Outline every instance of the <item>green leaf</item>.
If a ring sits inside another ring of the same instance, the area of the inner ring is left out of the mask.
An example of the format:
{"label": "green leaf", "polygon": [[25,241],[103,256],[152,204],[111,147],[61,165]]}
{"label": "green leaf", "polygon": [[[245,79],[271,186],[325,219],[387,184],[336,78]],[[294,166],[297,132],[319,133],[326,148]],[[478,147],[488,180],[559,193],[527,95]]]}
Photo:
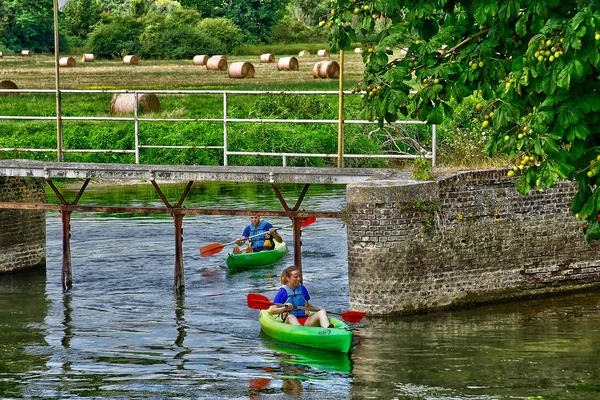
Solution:
{"label": "green leaf", "polygon": [[440,124],[443,122],[444,118],[444,112],[442,106],[438,105],[432,109],[426,121],[430,124]]}
{"label": "green leaf", "polygon": [[[574,131],[574,135],[578,138],[581,139],[585,139],[590,134],[590,130],[587,124],[581,124],[581,123],[576,125],[571,129]],[[577,141],[573,142],[577,144]]]}
{"label": "green leaf", "polygon": [[581,62],[577,59],[573,59],[571,63],[570,62],[571,68],[571,76],[574,78],[579,79],[583,77],[584,75],[584,68]]}
{"label": "green leaf", "polygon": [[571,67],[567,66],[559,73],[557,84],[557,86],[563,88],[568,89],[570,85],[570,81],[571,77],[570,68]]}
{"label": "green leaf", "polygon": [[487,13],[484,5],[480,3],[480,6],[475,9],[474,16],[475,20],[480,24],[484,24],[486,22],[487,18]]}
{"label": "green leaf", "polygon": [[523,37],[527,34],[527,30],[529,15],[528,13],[524,13],[521,17],[517,22],[515,27],[515,31],[519,36]]}

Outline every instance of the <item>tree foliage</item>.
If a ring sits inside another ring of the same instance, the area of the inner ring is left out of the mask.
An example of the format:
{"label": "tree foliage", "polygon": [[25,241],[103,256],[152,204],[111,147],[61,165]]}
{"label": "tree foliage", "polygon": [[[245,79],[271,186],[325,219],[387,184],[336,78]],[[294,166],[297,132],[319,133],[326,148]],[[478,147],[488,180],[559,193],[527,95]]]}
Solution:
{"label": "tree foliage", "polygon": [[14,51],[19,51],[22,49],[28,49],[37,52],[46,52],[54,49],[52,0],[2,0],[0,3],[0,43],[4,43],[6,47]]}
{"label": "tree foliage", "polygon": [[[598,189],[600,165],[600,32],[600,2],[596,0],[565,1],[561,0],[383,0],[365,1],[335,0],[331,16],[331,38],[335,46],[347,48],[356,37],[363,36],[364,81],[360,88],[368,91],[364,98],[364,113],[367,118],[392,121],[402,115],[437,123],[452,116],[451,99],[458,102],[475,93],[486,100],[476,107],[479,122],[490,131],[487,149],[488,153],[506,152],[515,163],[507,175],[517,176],[516,187],[522,194],[555,186],[559,179],[577,180],[578,188],[570,209],[583,221],[587,240],[600,239],[600,193]],[[390,47],[406,47],[406,57],[390,58]]]}
{"label": "tree foliage", "polygon": [[275,23],[283,16],[288,0],[246,0],[242,1],[234,0],[226,0],[227,5],[226,10],[226,16],[242,29],[246,34],[246,38],[249,42],[256,43],[263,42],[267,40]]}

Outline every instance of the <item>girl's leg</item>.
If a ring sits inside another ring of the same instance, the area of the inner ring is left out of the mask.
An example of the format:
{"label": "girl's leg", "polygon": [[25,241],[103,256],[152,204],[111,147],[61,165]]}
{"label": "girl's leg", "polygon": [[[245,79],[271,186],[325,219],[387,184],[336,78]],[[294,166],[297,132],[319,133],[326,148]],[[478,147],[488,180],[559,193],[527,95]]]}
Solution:
{"label": "girl's leg", "polygon": [[285,323],[287,323],[291,325],[301,325],[295,315],[291,314],[289,314],[286,318]]}
{"label": "girl's leg", "polygon": [[330,323],[329,324],[329,319],[325,310],[323,309],[322,309],[317,312],[309,317],[306,322],[304,326],[315,326],[318,324],[323,328],[325,328],[329,327]]}

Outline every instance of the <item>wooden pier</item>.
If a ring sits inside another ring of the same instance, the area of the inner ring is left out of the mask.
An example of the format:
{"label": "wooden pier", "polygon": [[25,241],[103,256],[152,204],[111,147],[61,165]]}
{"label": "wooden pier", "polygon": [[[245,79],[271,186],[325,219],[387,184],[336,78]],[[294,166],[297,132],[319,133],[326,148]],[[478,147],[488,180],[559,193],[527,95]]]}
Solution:
{"label": "wooden pier", "polygon": [[[60,211],[62,219],[63,263],[61,280],[64,292],[73,287],[70,242],[70,219],[73,211],[154,214],[171,214],[174,220],[175,234],[175,266],[174,289],[182,288],[184,284],[182,220],[185,215],[254,215],[288,217],[292,220],[294,243],[294,263],[301,267],[301,223],[303,218],[313,217],[330,218],[340,218],[340,211],[326,210],[304,211],[300,208],[311,184],[350,184],[370,180],[411,180],[410,172],[390,169],[322,168],[290,167],[240,167],[176,166],[154,165],[47,162],[24,160],[0,160],[0,176],[38,178],[44,179],[59,199],[61,204],[0,202],[0,209],[43,210],[51,210]],[[201,208],[188,208],[183,206],[194,182],[250,182],[267,184],[272,187],[284,210],[244,210]],[[137,207],[82,205],[78,204],[88,185],[93,179],[104,180],[128,180],[134,182],[150,182],[163,202],[165,207]],[[74,200],[68,201],[54,184],[53,179],[70,179],[82,181],[82,185]],[[305,185],[294,205],[288,205],[278,188],[278,184],[300,184]],[[159,183],[187,183],[178,200],[174,203],[167,199],[160,187]]]}

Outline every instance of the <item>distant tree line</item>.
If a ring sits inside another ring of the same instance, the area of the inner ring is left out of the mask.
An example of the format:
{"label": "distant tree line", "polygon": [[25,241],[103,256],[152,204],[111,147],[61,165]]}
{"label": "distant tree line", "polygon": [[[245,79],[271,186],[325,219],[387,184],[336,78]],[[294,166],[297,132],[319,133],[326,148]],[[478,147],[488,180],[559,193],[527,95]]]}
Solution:
{"label": "distant tree line", "polygon": [[[125,53],[156,58],[186,58],[201,53],[205,54],[235,53],[241,44],[304,43],[326,41],[326,33],[318,24],[330,11],[325,0],[88,0],[71,0],[59,15],[60,48],[62,52],[71,49],[88,51],[102,57],[118,57]],[[28,49],[38,53],[53,52],[54,48],[52,0],[0,0],[0,51],[7,53]]]}

